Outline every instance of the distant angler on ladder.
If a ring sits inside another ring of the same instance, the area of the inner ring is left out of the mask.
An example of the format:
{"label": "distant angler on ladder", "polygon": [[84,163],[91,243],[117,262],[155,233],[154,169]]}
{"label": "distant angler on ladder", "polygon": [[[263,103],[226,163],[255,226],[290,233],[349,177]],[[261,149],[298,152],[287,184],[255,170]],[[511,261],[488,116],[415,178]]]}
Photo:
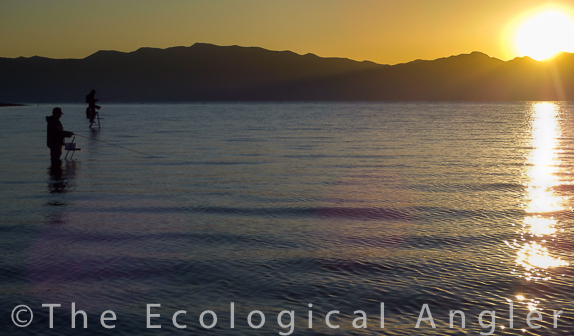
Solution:
{"label": "distant angler on ladder", "polygon": [[99,100],[95,98],[96,90],[92,89],[90,93],[86,96],[86,102],[88,106],[86,110],[86,118],[90,120],[90,128],[95,124],[95,120],[97,119],[98,127],[101,127],[100,122],[99,112],[98,111],[101,107],[95,104]]}

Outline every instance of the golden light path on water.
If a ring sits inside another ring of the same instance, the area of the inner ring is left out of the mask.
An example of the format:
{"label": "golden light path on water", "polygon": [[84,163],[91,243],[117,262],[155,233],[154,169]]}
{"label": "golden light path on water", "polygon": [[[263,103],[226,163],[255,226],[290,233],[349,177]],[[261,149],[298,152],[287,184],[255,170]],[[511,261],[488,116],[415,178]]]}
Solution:
{"label": "golden light path on water", "polygon": [[[527,182],[524,202],[526,215],[519,231],[521,238],[506,244],[516,250],[516,264],[524,270],[515,272],[528,281],[547,281],[552,279],[548,271],[553,268],[568,266],[568,262],[554,255],[546,245],[554,240],[563,229],[559,229],[559,224],[552,214],[565,209],[566,199],[555,194],[553,188],[561,184],[557,174],[560,165],[558,144],[560,136],[559,107],[555,104],[547,102],[533,104],[531,125],[532,137],[532,151],[528,158],[529,169],[527,173]],[[514,297],[520,302],[527,305],[529,310],[537,309],[538,300],[524,297],[521,292]]]}

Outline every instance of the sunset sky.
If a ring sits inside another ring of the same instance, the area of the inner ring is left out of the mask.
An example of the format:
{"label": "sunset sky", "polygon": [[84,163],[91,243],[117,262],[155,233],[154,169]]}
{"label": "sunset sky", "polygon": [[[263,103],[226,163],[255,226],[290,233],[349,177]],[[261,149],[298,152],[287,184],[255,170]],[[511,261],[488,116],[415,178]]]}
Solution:
{"label": "sunset sky", "polygon": [[83,58],[99,50],[133,51],[141,47],[165,48],[175,46],[189,46],[197,42],[225,45],[256,46],[274,50],[290,50],[300,54],[313,53],[323,57],[341,57],[387,64],[394,64],[420,59],[430,59],[477,51],[505,60],[520,56],[514,47],[514,30],[521,25],[525,17],[545,7],[553,6],[570,15],[574,7],[574,1],[493,0],[287,0],[61,0],[0,0],[0,57],[41,56],[53,58]]}

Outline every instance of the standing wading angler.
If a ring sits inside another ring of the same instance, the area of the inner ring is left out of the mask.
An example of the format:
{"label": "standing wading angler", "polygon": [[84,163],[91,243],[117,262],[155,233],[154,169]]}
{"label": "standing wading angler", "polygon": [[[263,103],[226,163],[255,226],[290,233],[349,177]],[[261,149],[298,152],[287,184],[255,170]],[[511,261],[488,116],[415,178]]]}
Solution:
{"label": "standing wading angler", "polygon": [[94,120],[97,112],[96,109],[100,110],[100,106],[96,105],[96,103],[99,100],[95,98],[96,90],[92,89],[90,93],[86,96],[86,103],[88,103],[88,106],[86,110],[86,116],[90,121],[90,129],[95,122]]}
{"label": "standing wading angler", "polygon": [[60,119],[63,114],[61,108],[57,107],[52,110],[52,116],[46,116],[47,126],[47,145],[50,149],[50,153],[51,159],[52,164],[59,163],[62,152],[62,147],[64,144],[65,138],[69,138],[75,134],[73,132],[65,131],[59,119]]}

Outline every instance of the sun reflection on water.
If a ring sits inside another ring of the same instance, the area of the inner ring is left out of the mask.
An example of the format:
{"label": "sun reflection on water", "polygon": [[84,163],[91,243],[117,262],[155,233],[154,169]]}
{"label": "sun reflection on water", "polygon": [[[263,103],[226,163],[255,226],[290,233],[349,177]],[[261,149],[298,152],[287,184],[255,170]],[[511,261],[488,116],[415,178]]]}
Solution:
{"label": "sun reflection on water", "polygon": [[[536,272],[537,269],[547,269],[553,267],[565,266],[569,264],[558,257],[553,257],[547,247],[543,246],[545,242],[553,240],[556,236],[558,223],[551,214],[554,212],[564,210],[565,198],[555,194],[553,188],[561,183],[556,175],[560,163],[558,156],[558,140],[560,136],[560,127],[558,115],[558,105],[551,103],[535,103],[533,107],[532,134],[532,151],[528,161],[531,166],[527,175],[529,179],[526,191],[526,206],[525,210],[529,215],[524,218],[522,230],[522,238],[527,240],[535,237],[543,239],[538,241],[530,240],[523,245],[518,252],[516,262],[528,271]],[[530,273],[529,279],[539,279],[534,274]]]}
{"label": "sun reflection on water", "polygon": [[[546,281],[551,280],[550,269],[570,265],[552,252],[550,244],[563,229],[559,229],[559,222],[555,219],[554,214],[565,209],[566,198],[558,195],[554,192],[554,188],[562,183],[557,176],[560,165],[558,142],[560,137],[559,108],[555,103],[535,103],[532,107],[533,111],[532,122],[532,151],[528,158],[529,169],[527,173],[527,181],[524,199],[525,211],[528,215],[524,217],[520,231],[521,239],[505,243],[510,247],[517,250],[515,259],[517,266],[522,267],[523,272],[514,272],[528,281]],[[529,310],[537,309],[538,301],[532,299],[528,300],[521,294],[516,296],[519,302],[527,305]]]}

